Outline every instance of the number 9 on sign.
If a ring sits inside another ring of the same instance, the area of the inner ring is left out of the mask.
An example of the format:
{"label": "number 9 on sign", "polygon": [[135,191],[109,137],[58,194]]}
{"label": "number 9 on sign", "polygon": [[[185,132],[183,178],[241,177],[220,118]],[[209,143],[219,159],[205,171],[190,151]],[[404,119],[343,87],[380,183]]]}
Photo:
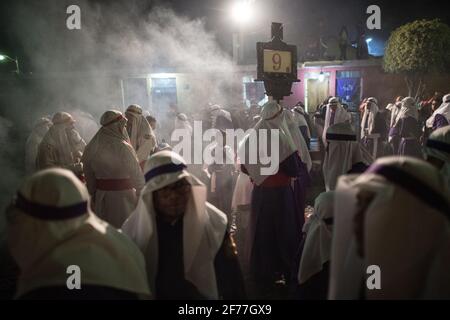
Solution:
{"label": "number 9 on sign", "polygon": [[292,69],[291,62],[292,64],[291,55],[291,51],[286,51],[270,50],[264,49],[264,72],[271,73],[291,73]]}

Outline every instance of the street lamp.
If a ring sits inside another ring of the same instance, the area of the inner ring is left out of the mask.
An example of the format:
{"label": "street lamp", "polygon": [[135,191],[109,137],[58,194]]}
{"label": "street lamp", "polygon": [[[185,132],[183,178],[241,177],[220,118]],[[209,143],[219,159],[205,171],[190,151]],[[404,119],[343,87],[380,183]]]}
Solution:
{"label": "street lamp", "polygon": [[232,5],[231,10],[231,17],[238,26],[238,31],[233,33],[233,61],[237,64],[243,61],[244,55],[244,26],[249,24],[252,19],[254,9],[252,4],[255,0],[238,0]]}
{"label": "street lamp", "polygon": [[235,3],[232,8],[232,16],[235,21],[240,24],[244,24],[248,23],[251,19],[252,15],[251,5],[251,1],[249,0],[242,0]]}
{"label": "street lamp", "polygon": [[14,71],[18,74],[20,73],[19,64],[17,57],[14,59],[6,55],[0,54],[0,61],[5,61],[5,60],[13,62],[15,62],[16,66],[16,71]]}

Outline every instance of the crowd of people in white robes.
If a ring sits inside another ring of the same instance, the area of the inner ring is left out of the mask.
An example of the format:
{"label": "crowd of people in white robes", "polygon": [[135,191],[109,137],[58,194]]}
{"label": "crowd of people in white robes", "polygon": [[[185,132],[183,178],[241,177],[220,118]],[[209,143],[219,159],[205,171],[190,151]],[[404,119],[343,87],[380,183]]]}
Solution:
{"label": "crowd of people in white robes", "polygon": [[[95,123],[83,127],[78,121],[92,118],[58,111],[51,119],[44,117],[37,121],[26,143],[25,164],[27,175],[7,211],[9,252],[18,269],[13,297],[21,299],[212,299],[280,298],[301,299],[450,299],[450,279],[447,270],[450,265],[450,94],[446,94],[438,107],[433,99],[433,109],[425,120],[421,104],[411,97],[400,97],[383,109],[375,97],[364,98],[356,117],[335,97],[330,97],[314,117],[323,119],[320,128],[301,104],[287,108],[273,101],[236,112],[211,103],[203,110],[204,128],[217,129],[216,142],[206,147],[202,142],[199,150],[223,154],[226,163],[193,164],[183,155],[172,150],[176,140],[159,137],[158,120],[147,114],[139,105],[131,105],[123,112],[111,109],[104,112],[94,133]],[[267,165],[259,157],[256,164],[247,162],[254,142],[247,134],[241,141],[226,141],[226,130],[249,128],[279,133],[264,140],[256,136],[257,153],[276,139],[280,149],[275,173],[261,174]],[[193,123],[188,113],[174,113],[170,130],[183,129],[187,132],[194,151]],[[323,182],[312,179],[315,159],[311,157],[311,139],[317,139],[322,147],[319,173],[323,176]],[[75,265],[81,270],[81,290],[68,290],[68,267]],[[315,206],[312,215],[304,215],[307,204]]]}

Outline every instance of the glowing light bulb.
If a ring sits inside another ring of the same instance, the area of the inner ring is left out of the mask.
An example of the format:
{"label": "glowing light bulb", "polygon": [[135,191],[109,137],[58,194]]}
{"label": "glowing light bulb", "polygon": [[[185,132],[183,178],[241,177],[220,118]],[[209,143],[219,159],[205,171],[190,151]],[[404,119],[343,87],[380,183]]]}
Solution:
{"label": "glowing light bulb", "polygon": [[318,77],[319,82],[323,82],[325,80],[325,76],[323,72],[321,71]]}
{"label": "glowing light bulb", "polygon": [[233,18],[237,23],[244,24],[248,23],[251,20],[252,14],[250,3],[249,1],[238,1],[240,2],[236,2],[232,8],[232,16]]}

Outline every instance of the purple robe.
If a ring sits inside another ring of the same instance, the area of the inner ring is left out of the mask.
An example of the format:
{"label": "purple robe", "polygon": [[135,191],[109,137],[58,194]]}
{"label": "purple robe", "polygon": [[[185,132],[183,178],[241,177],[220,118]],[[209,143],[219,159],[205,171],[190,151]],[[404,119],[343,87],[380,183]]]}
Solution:
{"label": "purple robe", "polygon": [[[263,184],[260,186],[255,185],[252,194],[251,213],[249,227],[249,258],[249,266],[251,275],[255,282],[262,288],[271,287],[281,274],[286,279],[290,279],[290,273],[301,238],[301,231],[299,219],[299,213],[301,210],[298,206],[299,201],[296,199],[297,195],[290,184],[283,186],[267,186]],[[288,177],[298,177],[301,171],[299,167],[300,160],[297,153],[294,153],[280,164],[278,173]],[[246,173],[244,165],[242,172]]]}
{"label": "purple robe", "polygon": [[305,141],[308,148],[309,150],[310,148],[310,139],[308,135],[308,127],[306,126],[299,126],[299,129],[301,134]]}
{"label": "purple robe", "polygon": [[420,129],[418,122],[415,118],[411,117],[404,117],[406,118],[401,118],[391,130],[390,135],[397,139],[399,142],[398,149],[394,150],[394,154],[414,157],[423,159],[422,152],[419,140],[421,134]]}
{"label": "purple robe", "polygon": [[447,119],[444,115],[440,114],[436,114],[435,119],[434,117],[433,125],[432,127],[433,131],[439,128],[445,127],[445,126],[449,125],[449,123]]}

